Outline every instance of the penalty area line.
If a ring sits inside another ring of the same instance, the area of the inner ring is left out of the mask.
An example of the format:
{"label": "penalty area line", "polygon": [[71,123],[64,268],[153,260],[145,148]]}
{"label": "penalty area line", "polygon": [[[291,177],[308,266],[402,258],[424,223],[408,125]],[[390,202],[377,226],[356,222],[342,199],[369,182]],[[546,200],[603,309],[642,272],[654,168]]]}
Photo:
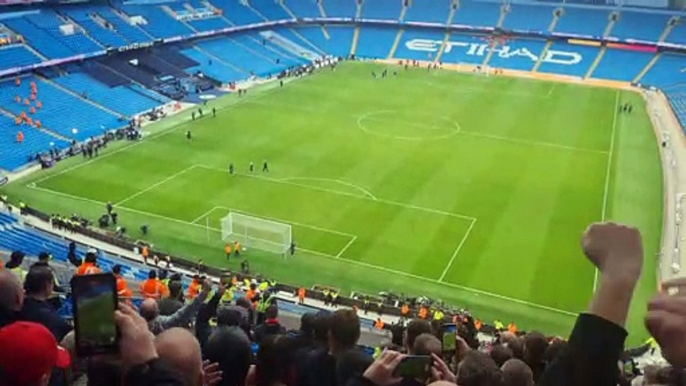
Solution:
{"label": "penalty area line", "polygon": [[459,253],[469,236],[477,221],[477,219],[474,219],[468,228],[459,244],[455,250],[444,270],[438,280],[439,282],[443,282],[445,277]]}

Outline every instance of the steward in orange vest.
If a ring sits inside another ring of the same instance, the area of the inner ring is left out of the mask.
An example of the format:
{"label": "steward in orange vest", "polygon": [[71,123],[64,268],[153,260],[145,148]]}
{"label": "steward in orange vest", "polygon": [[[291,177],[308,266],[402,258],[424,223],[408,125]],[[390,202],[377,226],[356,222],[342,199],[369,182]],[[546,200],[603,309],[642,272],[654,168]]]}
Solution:
{"label": "steward in orange vest", "polygon": [[199,275],[194,275],[193,280],[188,289],[188,293],[187,297],[190,299],[194,299],[201,291],[201,283],[202,283],[201,279]]}
{"label": "steward in orange vest", "polygon": [[84,261],[81,265],[77,270],[77,275],[84,275],[102,273],[101,269],[97,267],[97,256],[93,253],[87,253]]}
{"label": "steward in orange vest", "polygon": [[148,279],[140,284],[140,293],[144,298],[161,299],[164,294],[164,286],[157,278],[157,273],[155,270],[151,270],[149,273]]}

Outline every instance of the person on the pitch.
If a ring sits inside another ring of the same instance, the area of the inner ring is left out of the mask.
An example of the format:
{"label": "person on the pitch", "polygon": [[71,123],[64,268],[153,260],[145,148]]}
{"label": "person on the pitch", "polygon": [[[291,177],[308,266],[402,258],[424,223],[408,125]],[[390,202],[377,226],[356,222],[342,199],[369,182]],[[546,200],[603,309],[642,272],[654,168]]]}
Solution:
{"label": "person on the pitch", "polygon": [[269,168],[267,160],[264,160],[263,163],[262,171],[265,172],[269,172]]}
{"label": "person on the pitch", "polygon": [[235,172],[235,168],[233,163],[230,163],[229,168],[229,172],[230,174],[234,174]]}
{"label": "person on the pitch", "polygon": [[230,260],[232,253],[232,245],[229,243],[227,243],[225,247],[225,251],[227,260]]}
{"label": "person on the pitch", "polygon": [[289,249],[290,255],[293,256],[295,254],[296,250],[296,244],[294,240],[292,240]]}
{"label": "person on the pitch", "polygon": [[186,139],[189,141],[191,141],[192,137],[191,132],[189,129],[186,133]]}
{"label": "person on the pitch", "polygon": [[254,172],[254,163],[252,162],[250,162],[249,166],[249,170],[251,173]]}
{"label": "person on the pitch", "polygon": [[214,107],[213,106],[212,111],[213,117],[216,117],[216,108]]}

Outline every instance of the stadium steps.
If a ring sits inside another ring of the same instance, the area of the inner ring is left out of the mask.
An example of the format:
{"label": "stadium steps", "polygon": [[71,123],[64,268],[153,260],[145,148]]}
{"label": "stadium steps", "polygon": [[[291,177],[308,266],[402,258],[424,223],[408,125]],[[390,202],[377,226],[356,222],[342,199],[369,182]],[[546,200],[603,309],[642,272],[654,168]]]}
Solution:
{"label": "stadium steps", "polygon": [[550,32],[553,32],[557,26],[558,22],[559,24],[560,16],[554,13],[557,11],[562,9],[560,8],[558,8],[553,11],[554,16],[548,28],[549,33]]}
{"label": "stadium steps", "polygon": [[297,31],[296,29],[290,29],[290,31],[315,51],[321,54],[328,54],[322,50],[322,49],[318,47],[308,39]]}
{"label": "stadium steps", "polygon": [[403,2],[403,5],[399,19],[400,22],[404,22],[405,20],[406,15],[409,7],[407,6],[405,2]]}
{"label": "stadium steps", "polygon": [[607,49],[604,45],[599,52],[596,58],[586,74],[585,73],[584,79],[589,79],[592,75],[602,60],[604,56]]}
{"label": "stadium steps", "polygon": [[363,2],[357,1],[356,13],[355,17],[356,19],[360,19],[362,15],[362,12]]}
{"label": "stadium steps", "polygon": [[113,14],[114,14],[132,27],[136,29],[141,32],[150,39],[151,42],[156,40],[159,39],[153,36],[144,29],[140,27],[137,25],[131,24],[130,17],[120,10],[116,8],[111,7],[111,10]]}
{"label": "stadium steps", "polygon": [[355,30],[352,43],[350,55],[355,55],[357,49],[360,33],[360,27],[359,25],[355,27]]}
{"label": "stadium steps", "polygon": [[266,17],[258,10],[254,8],[248,3],[248,8],[253,12],[266,21],[271,21]]}
{"label": "stadium steps", "polygon": [[455,4],[451,4],[451,9],[449,13],[447,21],[447,25],[451,25],[452,23],[452,21],[457,10],[457,8],[453,5]]}
{"label": "stadium steps", "polygon": [[[498,21],[496,25],[496,28],[502,28],[503,25],[506,18],[508,14],[508,12],[506,12],[506,6],[502,5],[500,11],[500,16]],[[492,56],[490,54],[489,57],[486,59],[490,60],[490,56]]]}
{"label": "stadium steps", "polygon": [[231,41],[235,44],[242,47],[246,50],[252,53],[252,54],[268,61],[271,63],[275,59],[266,56],[262,53],[252,49],[251,47],[240,42],[234,39],[228,38],[227,36],[227,39]]}
{"label": "stadium steps", "polygon": [[[44,133],[48,135],[64,141],[71,142],[73,138],[66,137],[48,128],[44,127],[39,128],[35,126],[27,126],[30,128]],[[6,110],[2,107],[0,107],[0,115],[3,115],[13,119],[14,120],[17,116],[10,111]],[[27,127],[23,125],[18,127],[19,129]]]}
{"label": "stadium steps", "polygon": [[42,61],[47,61],[48,59],[43,55],[28,44],[23,44],[24,48],[40,58],[41,58]]}
{"label": "stadium steps", "polygon": [[[489,49],[489,51],[482,63],[483,66],[488,66],[489,63],[495,52],[495,50],[493,49]],[[445,46],[445,41],[444,44]],[[494,46],[493,44],[492,47]]]}
{"label": "stadium steps", "polygon": [[[263,48],[267,50],[272,52],[277,55],[290,60],[298,61],[302,59],[300,56],[295,55],[292,51],[285,48],[274,43],[274,42],[269,39],[270,45],[263,45]],[[256,43],[254,44],[262,45],[262,42],[254,36],[250,35],[245,35],[249,39]],[[275,49],[272,45],[278,46],[281,50]]]}
{"label": "stadium steps", "polygon": [[[319,10],[322,17],[325,18],[327,17],[322,1],[318,1],[317,4]],[[328,40],[328,35],[327,38]]]}
{"label": "stadium steps", "polygon": [[284,10],[287,13],[294,19],[297,19],[297,17],[290,9],[283,0],[280,0],[279,3],[280,5]]}
{"label": "stadium steps", "polygon": [[632,82],[635,83],[639,83],[642,78],[649,72],[662,55],[662,53],[658,51],[646,66],[637,76]]}
{"label": "stadium steps", "polygon": [[322,31],[324,35],[327,40],[331,40],[331,38],[325,25],[322,24],[321,27]]}
{"label": "stadium steps", "polygon": [[[676,24],[671,26],[669,22],[667,26],[665,29],[665,30],[660,37],[658,41],[658,42],[662,43],[662,42],[666,41],[667,37],[669,37],[669,36],[676,26]],[[675,15],[673,18],[677,18]]]}
{"label": "stadium steps", "polygon": [[205,50],[199,46],[196,45],[192,47],[201,52],[205,55],[217,61],[238,71],[246,74],[250,74],[250,71],[248,71],[234,64],[228,62],[216,56],[209,52],[210,51]]}
{"label": "stadium steps", "polygon": [[434,63],[437,63],[441,61],[442,56],[444,53],[448,43],[451,35],[449,31],[447,31],[438,53],[437,54],[434,60]]}
{"label": "stadium steps", "polygon": [[609,37],[616,23],[616,21],[611,19],[610,16],[613,16],[611,15],[616,14],[616,12],[611,12],[608,16],[608,24],[603,34],[603,37]]}
{"label": "stadium steps", "polygon": [[54,87],[62,91],[75,97],[84,102],[92,105],[117,117],[125,118],[127,117],[122,114],[97,103],[89,99],[85,99],[79,94],[63,86],[58,83],[46,78],[39,75],[36,75],[37,78],[46,83],[48,83]]}
{"label": "stadium steps", "polygon": [[[185,21],[180,20],[175,18],[175,11],[174,11],[167,5],[163,5],[159,7],[165,12],[172,18],[177,22],[185,26],[191,30],[197,32],[201,32]],[[184,3],[185,7],[186,3]]]}
{"label": "stadium steps", "polygon": [[537,72],[543,61],[543,58],[545,58],[549,50],[553,43],[553,41],[552,40],[548,40],[537,62],[532,70],[533,73]]}
{"label": "stadium steps", "polygon": [[387,58],[387,59],[391,59],[393,58],[398,47],[402,39],[402,37],[404,33],[404,29],[400,28],[397,33],[396,38]]}

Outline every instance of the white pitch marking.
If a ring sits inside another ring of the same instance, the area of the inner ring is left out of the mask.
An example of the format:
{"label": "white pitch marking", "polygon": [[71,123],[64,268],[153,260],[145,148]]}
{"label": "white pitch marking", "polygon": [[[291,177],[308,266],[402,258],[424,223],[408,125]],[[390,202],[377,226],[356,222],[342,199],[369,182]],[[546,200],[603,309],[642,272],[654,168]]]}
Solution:
{"label": "white pitch marking", "polygon": [[570,146],[547,142],[532,141],[490,134],[472,131],[462,131],[458,134],[476,137],[480,137],[497,140],[527,145],[548,147],[568,150],[572,151],[606,155],[609,152],[605,151],[592,149],[581,148]]}
{"label": "white pitch marking", "polygon": [[[602,222],[606,221],[607,217],[607,209],[609,193],[611,174],[612,162],[614,150],[616,130],[620,96],[619,91],[616,91],[616,99],[614,108],[612,129],[611,133],[610,146],[607,164],[603,199],[601,217]],[[597,289],[598,275],[598,269],[596,268],[594,272],[593,293]]]}
{"label": "white pitch marking", "polygon": [[164,184],[193,169],[197,166],[192,165],[172,175],[167,177],[160,181],[154,184],[150,185],[146,188],[139,191],[129,196],[114,204],[114,206],[118,206],[152,190],[159,186]]}
{"label": "white pitch marking", "polygon": [[220,207],[216,207],[216,206],[201,215],[192,221],[191,222],[192,224],[196,224],[199,221],[208,216]]}
{"label": "white pitch marking", "polygon": [[[398,136],[379,133],[369,129],[363,124],[363,121],[368,120],[375,115],[390,113],[394,113],[394,110],[375,110],[363,114],[357,117],[357,124],[358,128],[365,132],[379,137],[386,138],[409,141],[420,141],[444,139],[452,137],[460,133],[461,129],[460,125],[455,121],[450,119],[444,118],[443,119],[455,126],[455,129],[443,135],[417,136]],[[405,125],[406,126],[428,128],[436,131],[435,126],[427,126],[415,124]]]}
{"label": "white pitch marking", "polygon": [[439,282],[443,282],[444,279],[449,270],[469,236],[477,220],[474,219],[467,230],[452,256],[438,280]]}
{"label": "white pitch marking", "polygon": [[357,236],[355,236],[346,244],[336,256],[336,258],[341,258],[341,257],[353,243],[357,240]]}
{"label": "white pitch marking", "polygon": [[[437,280],[404,272],[395,270],[366,263],[335,256],[320,252],[307,250],[300,248],[301,251],[333,259],[351,264],[360,266],[415,279],[422,281],[459,289],[479,295],[487,296],[520,304],[572,317],[576,317],[578,314],[572,312],[508,297],[501,295],[481,290],[446,282],[441,282]],[[209,229],[199,224],[194,224],[190,222],[151,213],[124,207],[118,209],[162,219],[203,229]],[[105,205],[105,203],[95,200],[38,187],[33,187],[33,189],[82,201],[89,202],[100,205]],[[221,233],[220,229],[209,227],[211,231]]]}
{"label": "white pitch marking", "polygon": [[336,183],[353,188],[363,193],[363,194],[376,201],[377,199],[369,190],[360,186],[356,184],[341,180],[335,179],[322,178],[308,177],[290,177],[286,178],[278,179],[281,181],[305,181],[309,180],[316,181],[332,182]]}

